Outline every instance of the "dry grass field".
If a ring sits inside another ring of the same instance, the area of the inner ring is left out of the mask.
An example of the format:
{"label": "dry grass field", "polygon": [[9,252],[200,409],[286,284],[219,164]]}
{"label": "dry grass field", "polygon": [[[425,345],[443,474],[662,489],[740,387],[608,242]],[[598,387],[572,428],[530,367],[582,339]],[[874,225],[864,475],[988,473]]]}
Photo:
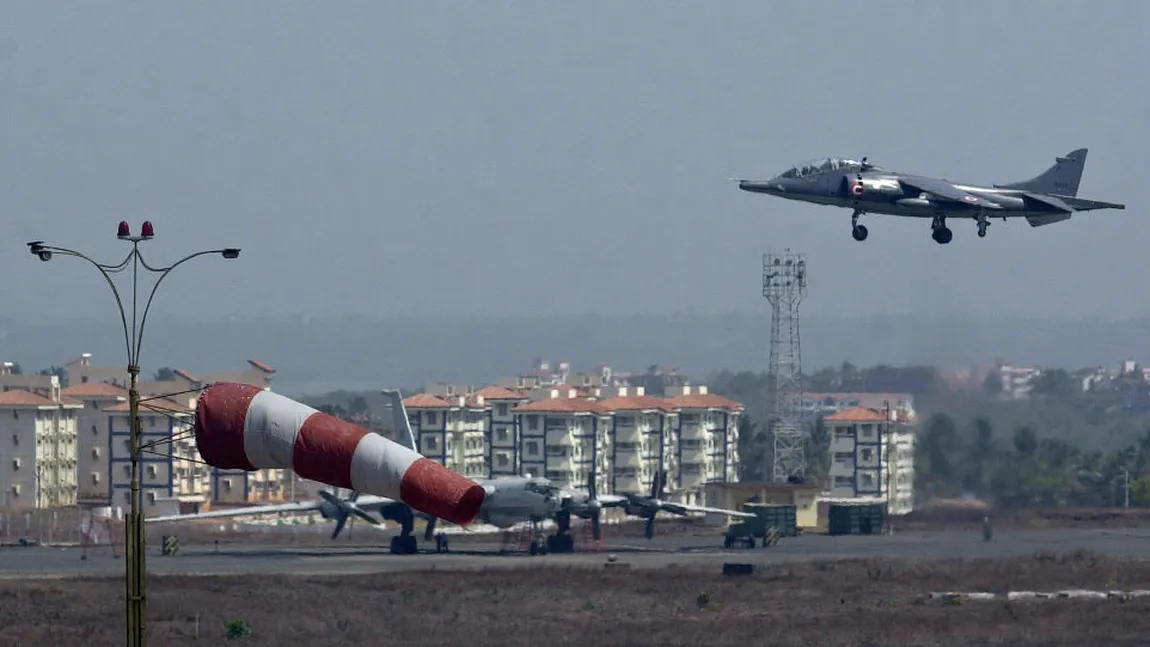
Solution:
{"label": "dry grass field", "polygon": [[[956,602],[922,599],[925,592],[953,590],[1053,590],[1069,588],[1150,589],[1150,563],[1116,560],[1080,552],[1062,556],[1043,554],[1021,559],[917,564],[888,561],[817,562],[766,567],[749,576],[723,577],[718,563],[704,572],[672,566],[662,570],[545,567],[461,573],[440,570],[352,577],[152,578],[148,587],[152,644],[174,647],[182,645],[428,645],[627,645],[1013,645],[1143,645],[1150,630],[1150,599],[1084,601]],[[111,580],[0,581],[0,645],[117,645],[123,642],[123,583]],[[238,621],[251,632],[246,638],[228,640],[228,624]]]}

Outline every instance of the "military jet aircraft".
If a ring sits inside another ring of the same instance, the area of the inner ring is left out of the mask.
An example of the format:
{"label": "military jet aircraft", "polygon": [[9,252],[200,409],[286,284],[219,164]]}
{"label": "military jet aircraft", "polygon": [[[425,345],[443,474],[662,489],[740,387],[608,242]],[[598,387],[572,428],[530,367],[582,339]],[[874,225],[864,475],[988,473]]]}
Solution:
{"label": "military jet aircraft", "polygon": [[1081,148],[1057,158],[1054,164],[1042,173],[1028,180],[988,187],[886,170],[867,162],[866,156],[859,161],[841,158],[830,158],[798,165],[768,180],[760,181],[735,179],[740,189],[804,202],[852,209],[852,235],[856,241],[867,239],[867,227],[858,223],[860,215],[870,213],[931,219],[932,238],[939,244],[948,244],[954,235],[947,225],[947,217],[975,220],[979,237],[985,237],[991,218],[1024,217],[1033,228],[1069,219],[1074,212],[1104,209],[1125,209],[1125,205],[1079,198],[1077,194],[1087,155],[1088,148]]}

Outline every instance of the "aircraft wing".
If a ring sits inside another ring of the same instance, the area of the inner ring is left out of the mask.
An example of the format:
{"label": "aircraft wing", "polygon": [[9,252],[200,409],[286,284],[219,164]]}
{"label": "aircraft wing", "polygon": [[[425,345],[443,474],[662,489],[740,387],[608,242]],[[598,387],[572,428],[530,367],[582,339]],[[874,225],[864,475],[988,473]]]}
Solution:
{"label": "aircraft wing", "polygon": [[[697,512],[723,514],[743,518],[756,518],[754,514],[745,512],[713,507],[682,504],[660,501],[660,508],[665,508],[669,511],[676,512]],[[626,505],[629,500],[626,496],[607,494],[602,494],[595,498],[602,507],[618,507]]]}
{"label": "aircraft wing", "polygon": [[[154,517],[145,519],[146,523],[158,523],[205,519],[253,516],[277,513],[302,513],[315,511],[320,509],[324,502],[321,500],[236,508],[189,514]],[[368,495],[360,497],[355,501],[355,505],[362,509],[369,509],[397,502],[391,498]]]}
{"label": "aircraft wing", "polygon": [[756,518],[755,514],[745,512],[713,507],[681,504],[674,503],[670,506],[690,512],[702,512],[707,513],[722,514],[735,517],[746,518]]}
{"label": "aircraft wing", "polygon": [[1002,209],[1001,205],[990,201],[969,192],[959,189],[947,181],[921,177],[899,177],[898,181],[907,188],[931,194],[953,202],[974,206],[978,206],[988,209]]}

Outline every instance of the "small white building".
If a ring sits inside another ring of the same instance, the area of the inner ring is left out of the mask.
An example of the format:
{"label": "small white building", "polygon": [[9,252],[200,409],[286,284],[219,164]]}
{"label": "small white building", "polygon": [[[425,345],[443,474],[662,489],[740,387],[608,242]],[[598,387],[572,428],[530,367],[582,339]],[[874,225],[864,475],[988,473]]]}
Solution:
{"label": "small white building", "polygon": [[828,475],[829,487],[826,499],[833,500],[865,502],[880,501],[888,503],[888,512],[893,515],[905,514],[913,510],[914,500],[913,496],[915,437],[912,429],[897,411],[855,407],[823,418],[830,438],[829,448],[831,461]]}

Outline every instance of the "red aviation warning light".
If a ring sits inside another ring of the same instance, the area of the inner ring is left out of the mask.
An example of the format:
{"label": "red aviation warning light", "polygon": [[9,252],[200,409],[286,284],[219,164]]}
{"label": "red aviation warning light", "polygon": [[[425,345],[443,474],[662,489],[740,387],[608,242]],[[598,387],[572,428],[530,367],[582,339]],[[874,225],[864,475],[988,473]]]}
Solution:
{"label": "red aviation warning light", "polygon": [[144,239],[150,239],[154,237],[154,229],[153,224],[149,221],[145,221],[142,226],[141,233],[141,237]]}
{"label": "red aviation warning light", "polygon": [[278,394],[251,385],[221,382],[203,392],[198,402],[194,430],[197,447],[204,461],[216,468],[252,471],[271,468],[292,470],[302,477],[332,486],[402,501],[416,510],[463,526],[474,522],[486,497],[482,486],[407,447]]}
{"label": "red aviation warning light", "polygon": [[118,238],[122,239],[131,238],[131,232],[129,223],[125,221],[121,221],[118,226]]}

